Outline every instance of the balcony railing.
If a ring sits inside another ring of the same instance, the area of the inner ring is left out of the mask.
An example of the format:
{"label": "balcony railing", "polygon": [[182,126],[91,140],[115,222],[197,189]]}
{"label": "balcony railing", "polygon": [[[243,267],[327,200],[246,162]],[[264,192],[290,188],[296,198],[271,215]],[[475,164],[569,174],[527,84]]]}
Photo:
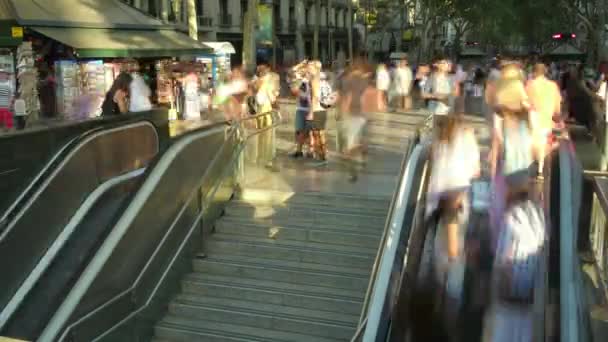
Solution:
{"label": "balcony railing", "polygon": [[209,17],[198,16],[198,23],[199,27],[212,27],[213,25],[213,18]]}
{"label": "balcony railing", "polygon": [[289,20],[289,31],[291,31],[292,32],[297,30],[298,24],[297,20]]}

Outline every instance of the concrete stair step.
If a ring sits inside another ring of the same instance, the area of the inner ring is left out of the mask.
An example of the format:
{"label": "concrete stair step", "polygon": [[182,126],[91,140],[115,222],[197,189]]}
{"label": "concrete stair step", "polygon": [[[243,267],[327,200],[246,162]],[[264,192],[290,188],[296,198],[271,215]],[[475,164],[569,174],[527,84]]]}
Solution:
{"label": "concrete stair step", "polygon": [[298,220],[304,222],[324,222],[337,225],[346,224],[352,225],[354,222],[358,225],[373,226],[383,226],[386,219],[386,214],[381,216],[379,215],[374,216],[368,215],[364,212],[360,214],[348,214],[333,212],[326,209],[313,210],[285,209],[277,209],[270,207],[255,207],[233,206],[227,206],[225,209],[225,215],[229,217],[236,216],[256,219],[261,218],[288,218]]}
{"label": "concrete stair step", "polygon": [[298,225],[307,224],[323,227],[351,227],[372,229],[376,229],[380,230],[384,227],[386,219],[381,217],[370,217],[350,215],[340,215],[328,213],[318,213],[314,215],[307,215],[304,213],[291,212],[293,213],[283,212],[256,212],[252,210],[236,210],[233,208],[226,208],[225,217],[232,218],[238,218],[245,219],[252,222],[262,222],[270,224],[282,223],[287,225],[294,224]]}
{"label": "concrete stair step", "polygon": [[228,234],[215,234],[207,241],[205,251],[209,255],[213,255],[216,253],[236,255],[247,257],[258,257],[268,259],[303,262],[339,266],[361,268],[371,268],[377,251],[367,248],[355,248],[354,246],[319,244],[294,241],[276,240],[257,238],[246,238],[232,236]]}
{"label": "concrete stair step", "polygon": [[236,276],[226,276],[193,272],[187,275],[184,280],[195,283],[199,282],[229,285],[236,285],[244,287],[249,287],[266,290],[273,290],[284,293],[295,293],[310,296],[318,296],[336,298],[342,300],[357,302],[361,302],[365,295],[360,291],[349,290],[326,287],[319,284],[317,285],[297,284],[279,281],[264,280],[247,278]]}
{"label": "concrete stair step", "polygon": [[273,342],[277,341],[294,342],[308,342],[312,341],[325,342],[339,341],[338,339],[322,338],[322,337],[278,331],[261,328],[244,326],[236,324],[221,323],[202,319],[195,319],[172,315],[168,315],[156,326],[155,331],[157,337],[169,339],[176,342],[231,342],[252,341],[259,342],[264,341]]}
{"label": "concrete stair step", "polygon": [[252,262],[208,257],[208,258],[194,261],[194,269],[196,272],[207,273],[226,276],[237,276],[255,279],[281,281],[297,284],[319,285],[341,289],[365,291],[368,284],[368,277],[362,276],[356,276],[348,274],[337,274],[325,271],[307,269],[296,267],[262,264]]}
{"label": "concrete stair step", "polygon": [[335,289],[318,286],[290,284],[285,282],[262,280],[257,283],[250,281],[255,279],[251,279],[240,281],[238,277],[230,277],[237,280],[233,282],[226,282],[227,277],[220,279],[216,276],[203,277],[190,275],[182,281],[183,294],[188,294],[210,298],[218,298],[248,301],[264,304],[278,305],[306,309],[323,311],[351,315],[359,315],[362,307],[362,298],[349,297],[353,291]]}
{"label": "concrete stair step", "polygon": [[196,265],[207,260],[220,260],[226,262],[246,262],[247,264],[258,265],[266,267],[291,268],[304,271],[317,272],[326,272],[338,275],[358,277],[369,277],[371,273],[370,267],[360,268],[349,266],[339,266],[315,263],[311,263],[298,261],[292,261],[273,258],[251,257],[244,258],[242,255],[234,255],[224,252],[212,253],[208,258],[198,258],[194,259],[193,264]]}
{"label": "concrete stair step", "polygon": [[289,240],[331,244],[357,246],[361,246],[369,248],[377,248],[381,237],[381,231],[376,231],[376,234],[365,234],[357,232],[348,232],[336,230],[321,229],[303,228],[287,226],[279,226],[275,225],[271,226],[256,224],[249,224],[232,222],[220,220],[215,226],[217,232],[224,234],[251,236],[249,237],[269,238],[275,240]]}
{"label": "concrete stair step", "polygon": [[339,224],[323,222],[298,221],[294,218],[285,217],[271,218],[263,218],[253,219],[244,217],[232,216],[225,216],[216,222],[216,225],[221,222],[222,224],[250,225],[268,227],[285,227],[301,229],[318,230],[323,230],[339,232],[365,234],[375,235],[383,232],[385,225],[367,225],[363,226],[357,222],[353,222],[350,224]]}
{"label": "concrete stair step", "polygon": [[371,206],[366,208],[358,207],[321,206],[316,203],[297,202],[291,203],[289,201],[282,203],[258,203],[239,200],[232,200],[227,207],[241,209],[254,208],[258,210],[292,211],[298,213],[306,213],[313,214],[318,212],[339,214],[344,215],[348,215],[376,217],[385,218],[389,209],[388,204],[380,206]]}
{"label": "concrete stair step", "polygon": [[326,323],[330,323],[355,327],[358,322],[359,316],[326,311],[278,305],[226,298],[210,297],[206,297],[188,294],[180,294],[174,299],[173,303],[183,303],[200,306],[223,308],[235,310],[252,311],[268,313],[275,315],[281,315],[287,317],[296,318],[300,317],[309,320],[318,320]]}
{"label": "concrete stair step", "polygon": [[191,319],[202,319],[217,322],[229,322],[236,325],[242,326],[255,327],[264,329],[303,334],[308,334],[321,337],[340,339],[350,339],[356,329],[356,323],[347,324],[339,322],[333,322],[326,320],[317,318],[292,315],[282,312],[264,311],[261,307],[251,308],[236,308],[219,305],[202,304],[197,302],[180,300],[172,302],[169,307],[169,314],[174,316],[187,317]]}
{"label": "concrete stair step", "polygon": [[390,204],[391,198],[387,197],[361,196],[356,196],[348,194],[313,192],[300,192],[296,193],[287,191],[246,188],[240,193],[239,200],[251,203],[264,203],[281,204],[285,203],[296,204],[310,204],[322,207],[355,208],[371,208],[388,209]]}

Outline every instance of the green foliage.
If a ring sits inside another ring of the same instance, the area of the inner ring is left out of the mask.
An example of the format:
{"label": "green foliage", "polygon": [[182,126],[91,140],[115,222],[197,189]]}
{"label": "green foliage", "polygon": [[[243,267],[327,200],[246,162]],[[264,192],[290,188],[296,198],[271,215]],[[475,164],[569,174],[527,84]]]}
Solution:
{"label": "green foliage", "polygon": [[565,12],[556,2],[563,1],[596,1],[594,0],[536,0],[532,1],[512,0],[420,0],[422,7],[431,8],[435,14],[453,22],[459,34],[469,33],[479,41],[500,47],[514,42],[532,45],[537,45],[550,40],[551,33],[562,30],[567,32],[569,21]]}

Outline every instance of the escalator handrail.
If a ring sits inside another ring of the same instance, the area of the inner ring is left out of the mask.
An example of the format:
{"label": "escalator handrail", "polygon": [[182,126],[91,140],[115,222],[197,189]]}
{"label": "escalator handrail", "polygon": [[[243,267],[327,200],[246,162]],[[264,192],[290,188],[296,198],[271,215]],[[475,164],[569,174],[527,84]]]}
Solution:
{"label": "escalator handrail", "polygon": [[[158,134],[153,124],[147,120],[140,120],[125,124],[116,124],[89,130],[73,140],[61,149],[36,177],[35,179],[21,195],[5,213],[0,223],[4,223],[0,227],[0,242],[9,233],[19,220],[35,202],[42,193],[54,179],[64,166],[84,147],[91,141],[103,135],[109,134],[118,131],[129,129],[136,126],[147,125],[153,128],[158,142]],[[23,205],[18,204],[23,203]]]}
{"label": "escalator handrail", "polygon": [[[97,251],[89,264],[44,329],[39,340],[44,341],[53,340],[61,333],[60,340],[65,338],[73,328],[85,321],[107,306],[127,295],[136,288],[143,276],[162,247],[167,237],[174,228],[183,213],[195,197],[196,191],[186,201],[145,265],[139,272],[138,276],[128,288],[108,300],[63,329],[67,321],[111,254],[115,247],[147,200],[165,172],[178,154],[193,141],[225,129],[227,122],[199,129],[180,137],[150,171],[146,179],[118,220],[111,232]],[[180,244],[151,292],[141,306],[133,311],[104,334],[108,333],[129,320],[150,305],[152,300],[178,257],[189,240],[197,225],[193,224]],[[243,122],[269,116],[273,118],[280,115],[274,112],[249,117],[230,124],[231,134],[235,134],[240,140],[236,156],[231,160],[231,164],[235,163],[236,158],[244,150],[246,141],[261,133],[274,128],[280,124],[279,120],[273,120],[270,126],[259,129],[247,137],[243,136]],[[225,147],[225,142],[220,148],[202,176],[200,181],[201,185],[207,178],[209,172],[217,162],[217,157]],[[221,184],[217,184],[209,196],[214,196]],[[194,222],[198,222],[205,210],[201,210]],[[228,167],[221,174],[228,172],[232,169]]]}
{"label": "escalator handrail", "polygon": [[[367,320],[367,310],[374,285],[380,261],[384,252],[384,248],[390,226],[390,220],[398,199],[398,192],[394,192],[393,195],[387,216],[387,218],[376,256],[373,265],[367,290],[365,296],[359,322],[359,326],[363,325],[365,320]],[[417,125],[413,139],[410,140],[402,161],[398,177],[402,178],[404,174],[414,148],[420,143],[422,134],[425,129],[428,130],[430,121],[432,124],[433,115],[431,114],[425,118],[425,119],[421,124]]]}
{"label": "escalator handrail", "polygon": [[42,181],[47,178],[49,173],[60,160],[63,160],[63,156],[74,148],[78,143],[91,134],[97,132],[102,128],[95,128],[81,134],[79,136],[72,139],[62,146],[34,177],[28,185],[5,211],[0,218],[0,233],[4,230],[3,227],[5,227],[10,219],[15,216],[17,211],[19,211],[20,203],[22,203],[32,196],[32,192],[34,192],[37,185]]}
{"label": "escalator handrail", "polygon": [[53,261],[55,257],[90,210],[103,195],[106,191],[123,182],[142,175],[145,169],[141,168],[113,178],[103,183],[98,187],[89,195],[58,236],[25,280],[0,313],[0,330],[1,330],[21,304],[29,292],[40,278],[46,271]]}
{"label": "escalator handrail", "polygon": [[574,198],[574,188],[573,182],[577,171],[582,174],[582,169],[573,156],[569,142],[565,141],[560,144],[559,157],[560,186],[559,215],[560,247],[560,324],[560,340],[571,342],[584,342],[589,341],[588,311],[585,307],[584,289],[582,289],[582,281],[580,263],[577,246],[578,236],[578,221],[574,219],[579,208],[573,204],[573,199],[580,204],[581,198]]}
{"label": "escalator handrail", "polygon": [[419,190],[413,188],[413,183],[415,179],[418,166],[422,159],[424,147],[422,144],[417,144],[411,154],[404,173],[401,178],[398,190],[396,205],[389,218],[388,231],[387,238],[382,247],[383,250],[369,303],[369,308],[367,311],[367,320],[363,335],[364,341],[370,341],[374,340],[377,334],[383,310],[387,295],[391,275],[394,267],[394,263],[397,253],[399,238],[401,235],[406,211],[410,203],[408,200],[411,196],[412,192]]}

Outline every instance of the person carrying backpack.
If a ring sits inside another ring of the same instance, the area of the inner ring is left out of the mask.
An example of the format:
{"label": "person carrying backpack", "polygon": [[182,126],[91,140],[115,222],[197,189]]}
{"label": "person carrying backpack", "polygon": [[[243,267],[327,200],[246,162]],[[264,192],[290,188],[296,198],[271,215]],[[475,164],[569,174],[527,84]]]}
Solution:
{"label": "person carrying backpack", "polygon": [[534,299],[535,280],[545,239],[545,224],[543,209],[531,199],[531,189],[532,185],[530,167],[538,157],[534,142],[523,82],[510,67],[506,67],[496,89],[496,111],[500,119],[496,123],[493,145],[493,173],[496,182],[502,182],[502,191],[495,192],[495,219],[492,224],[495,228],[495,241],[496,251],[494,263],[493,288],[494,300],[487,318],[485,333],[487,341],[532,341],[531,307]]}

